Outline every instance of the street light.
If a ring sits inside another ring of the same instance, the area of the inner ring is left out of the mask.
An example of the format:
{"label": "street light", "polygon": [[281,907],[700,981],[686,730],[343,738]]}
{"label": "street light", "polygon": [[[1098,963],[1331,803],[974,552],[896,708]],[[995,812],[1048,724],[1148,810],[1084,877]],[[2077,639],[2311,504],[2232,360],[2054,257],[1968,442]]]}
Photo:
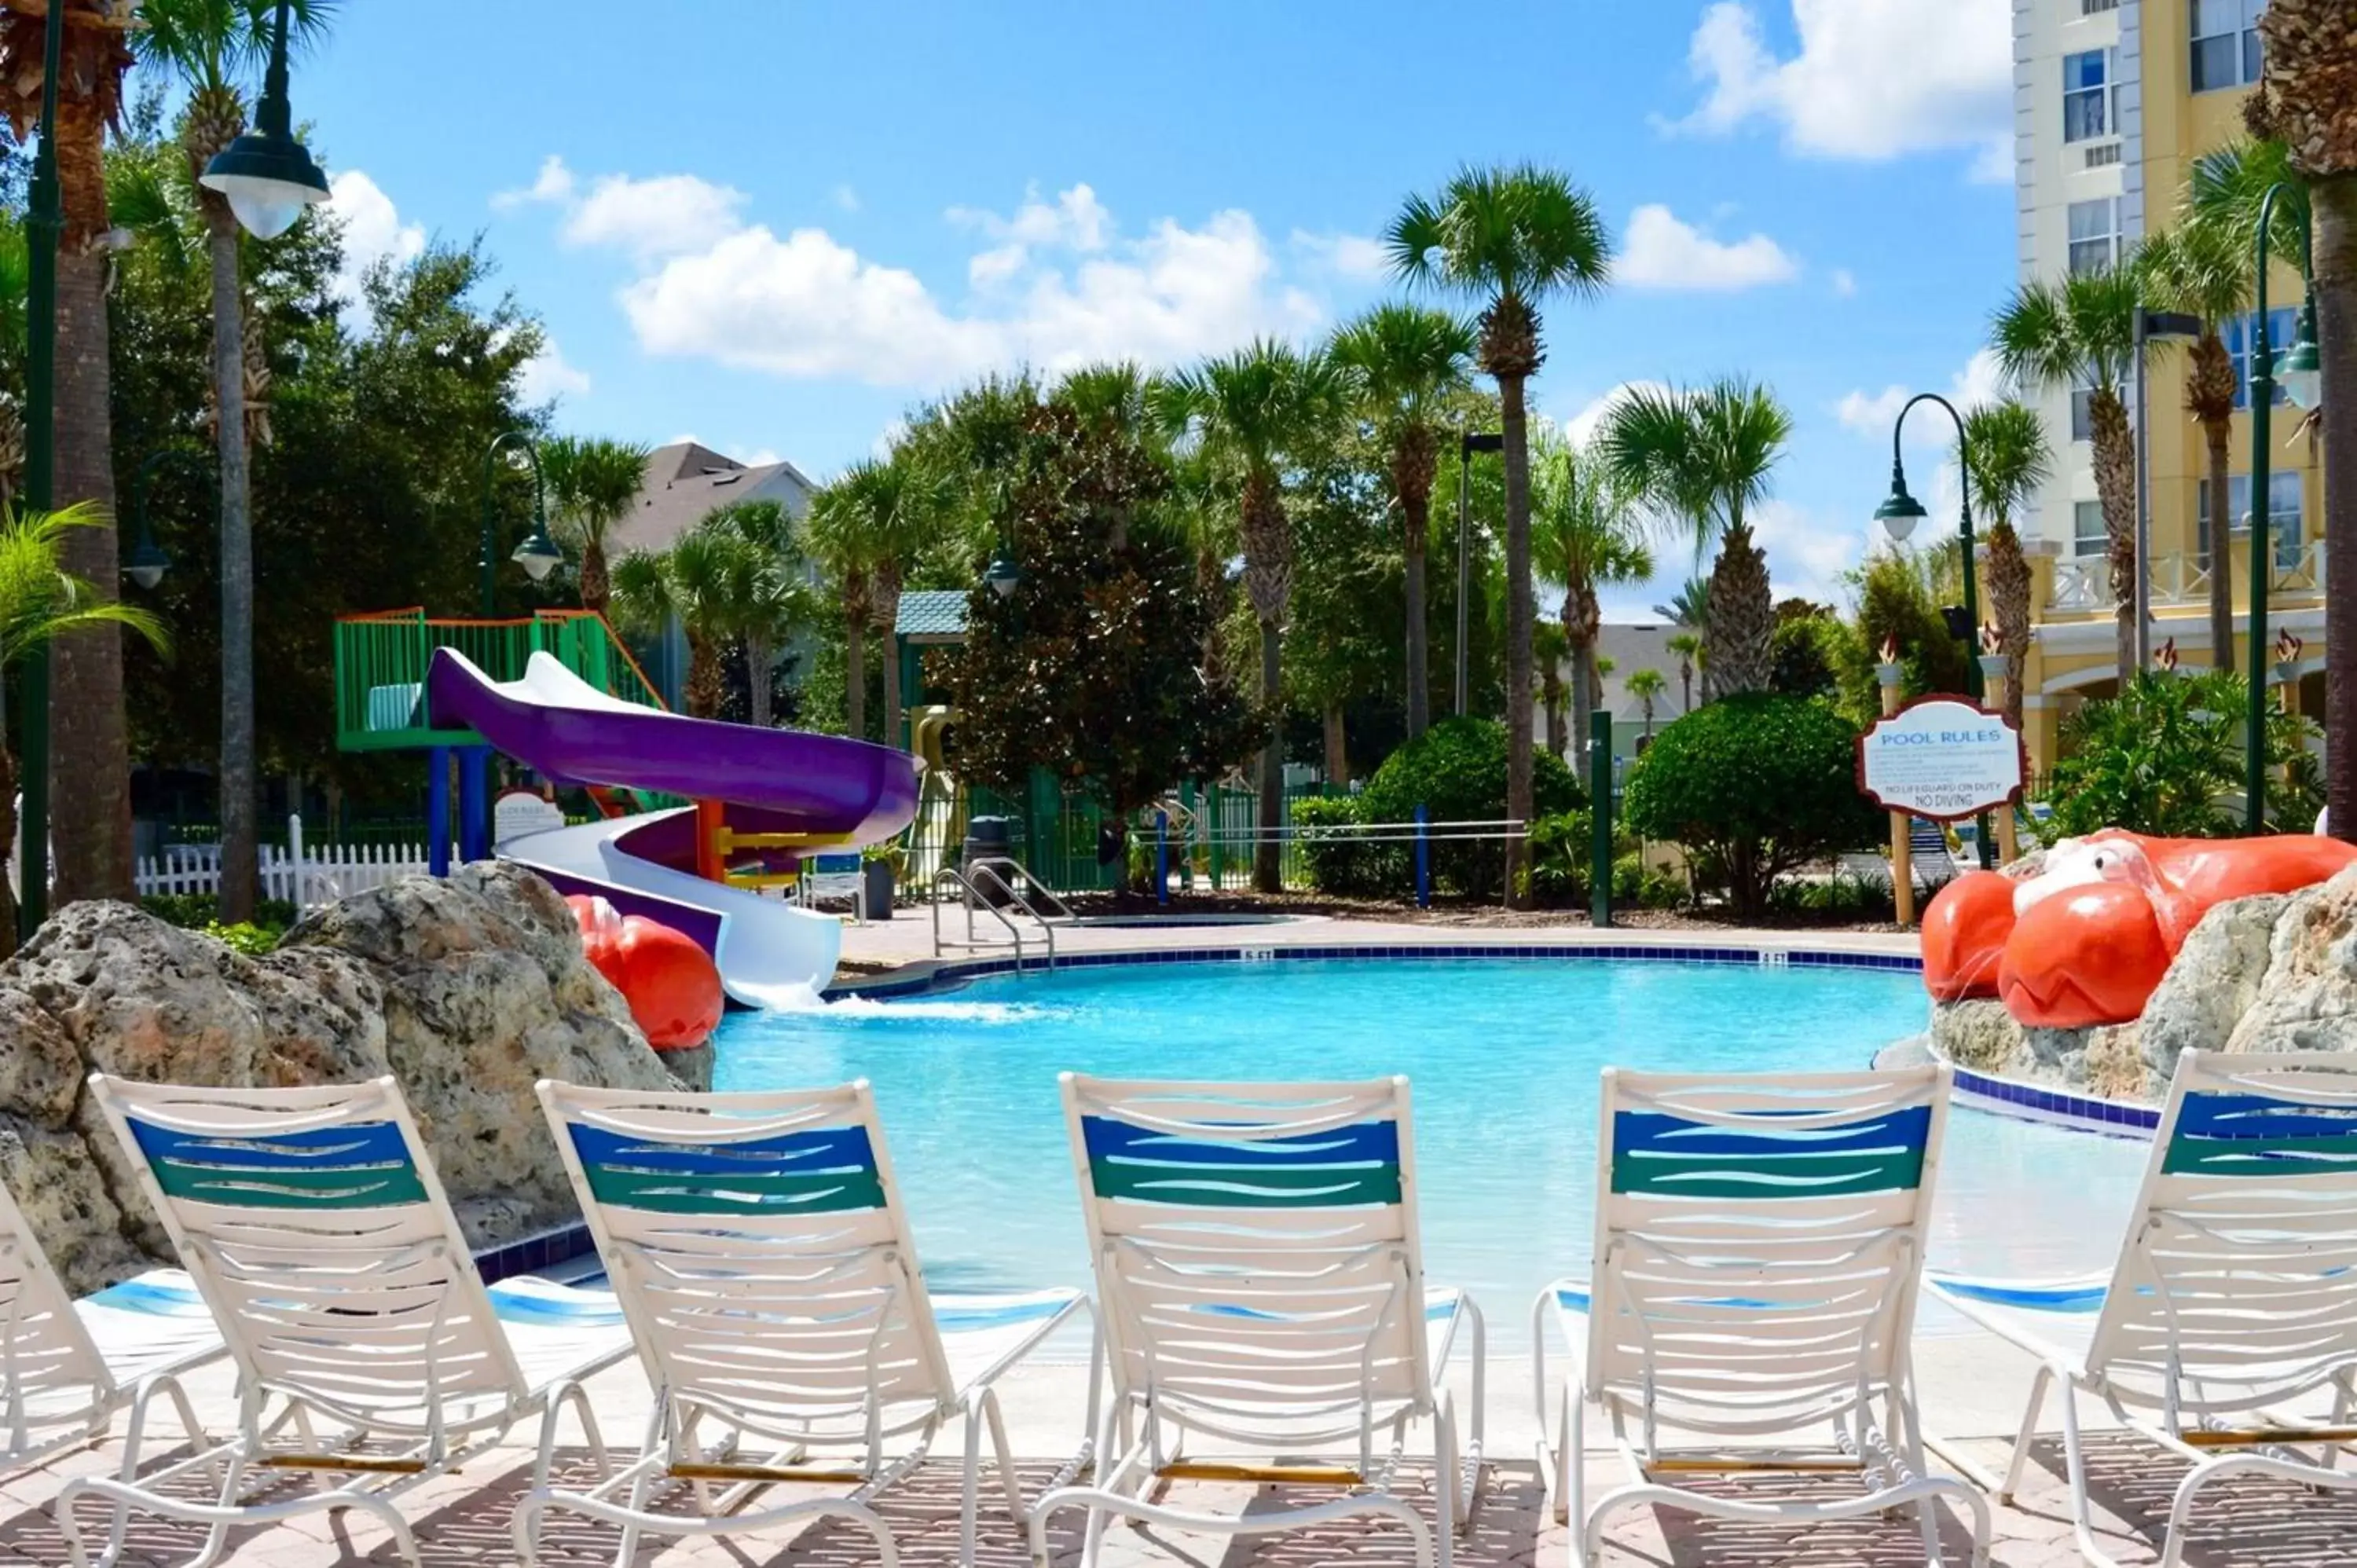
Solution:
{"label": "street light", "polygon": [[[1894,542],[1904,543],[1927,514],[1922,505],[1909,492],[1904,473],[1901,437],[1907,414],[1921,403],[1933,403],[1948,412],[1957,429],[1960,470],[1962,614],[1950,630],[1964,643],[1967,693],[1977,700],[1985,696],[1982,671],[1974,641],[1979,620],[1975,577],[1975,539],[1970,506],[1970,467],[1966,452],[1967,437],[1964,421],[1952,403],[1937,393],[1916,393],[1902,407],[1894,422],[1891,492],[1874,512]],[[1989,818],[1986,811],[1978,817],[1978,853],[1984,869],[1995,867],[1995,849]]]}
{"label": "street light", "polygon": [[135,472],[133,483],[133,513],[136,542],[124,566],[124,574],[141,590],[156,590],[170,566],[170,558],[155,541],[150,522],[148,509],[152,476],[167,465],[185,465],[201,477],[205,471],[203,459],[191,451],[167,447],[149,455]]}
{"label": "street light", "polygon": [[254,126],[209,161],[199,183],[224,197],[242,227],[259,239],[274,239],[292,227],[306,207],[329,199],[329,183],[291,130],[287,60],[290,0],[278,0],[269,66]]}
{"label": "street light", "polygon": [[1502,433],[1459,432],[1460,472],[1457,596],[1456,601],[1455,713],[1460,718],[1469,713],[1469,674],[1468,664],[1469,579],[1469,456],[1475,452],[1501,453],[1504,446]]}
{"label": "street light", "polygon": [[527,457],[534,479],[534,526],[533,533],[509,556],[536,583],[544,580],[565,556],[548,533],[544,478],[536,446],[529,432],[512,429],[495,437],[487,450],[484,469],[481,545],[479,557],[481,612],[487,618],[494,614],[497,576],[497,520],[493,503],[493,482],[496,461],[502,450],[511,445]]}
{"label": "street light", "polygon": [[2312,235],[2303,235],[2301,266],[2307,303],[2300,317],[2298,340],[2277,360],[2268,328],[2268,242],[2276,201],[2291,187],[2281,181],[2268,187],[2261,200],[2255,230],[2255,315],[2250,384],[2252,441],[2250,607],[2247,639],[2251,674],[2246,741],[2246,831],[2255,834],[2266,831],[2266,682],[2259,661],[2267,634],[2267,612],[2274,574],[2271,558],[2271,418],[2278,373],[2287,395],[2303,408],[2312,406],[2320,394],[2321,380],[2313,308]]}
{"label": "street light", "polygon": [[[54,373],[56,345],[56,269],[63,217],[55,136],[65,24],[60,5],[50,5],[46,16],[40,114],[26,222],[27,252],[25,503],[29,510],[46,511],[54,504]],[[19,939],[28,939],[46,918],[48,886],[50,682],[48,650],[38,644],[25,656],[21,675],[22,795],[17,875]]]}

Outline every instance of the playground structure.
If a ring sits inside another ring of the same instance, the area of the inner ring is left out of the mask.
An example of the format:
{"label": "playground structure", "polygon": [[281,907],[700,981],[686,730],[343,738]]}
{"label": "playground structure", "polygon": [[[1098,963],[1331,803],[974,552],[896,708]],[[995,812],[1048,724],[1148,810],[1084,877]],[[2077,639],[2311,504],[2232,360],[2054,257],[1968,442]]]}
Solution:
{"label": "playground structure", "polygon": [[[902,831],[917,812],[920,765],[909,754],[860,741],[693,719],[672,714],[601,616],[581,611],[545,612],[518,620],[435,620],[414,609],[341,619],[336,628],[339,745],[349,750],[423,750],[427,754],[429,868],[443,875],[451,863],[449,775],[458,770],[457,854],[471,861],[492,854],[489,799],[490,753],[496,748],[554,785],[587,787],[607,818],[514,838],[495,846],[500,856],[531,866],[564,893],[605,898],[620,914],[651,919],[688,937],[714,957],[730,998],[755,1006],[791,1005],[831,978],[840,946],[840,922],[763,894],[794,886],[805,855],[877,843]],[[616,790],[629,790],[642,810],[624,815]]]}

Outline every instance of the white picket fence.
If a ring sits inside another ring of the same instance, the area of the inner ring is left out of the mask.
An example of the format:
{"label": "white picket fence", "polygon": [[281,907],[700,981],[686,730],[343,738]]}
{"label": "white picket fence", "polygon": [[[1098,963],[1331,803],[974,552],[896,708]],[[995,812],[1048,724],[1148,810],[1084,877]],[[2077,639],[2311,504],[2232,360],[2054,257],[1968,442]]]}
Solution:
{"label": "white picket fence", "polygon": [[[347,844],[307,846],[300,815],[289,818],[287,848],[262,845],[259,854],[260,892],[264,898],[287,901],[307,911],[405,875],[428,870],[424,845]],[[135,887],[139,896],[217,894],[220,882],[220,849],[215,843],[169,846],[161,855],[140,859],[135,869]]]}

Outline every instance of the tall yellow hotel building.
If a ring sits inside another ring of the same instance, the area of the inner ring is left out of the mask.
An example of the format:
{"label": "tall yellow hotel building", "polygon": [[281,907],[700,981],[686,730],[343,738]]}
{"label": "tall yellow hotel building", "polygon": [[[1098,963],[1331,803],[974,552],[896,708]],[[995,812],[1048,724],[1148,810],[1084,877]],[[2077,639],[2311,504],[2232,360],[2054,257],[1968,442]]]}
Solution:
{"label": "tall yellow hotel building", "polygon": [[[2114,262],[2141,238],[2174,224],[2196,159],[2243,136],[2242,107],[2258,76],[2262,48],[2253,27],[2267,0],[2013,0],[2018,239],[2021,279],[2052,279]],[[2025,726],[2034,768],[2044,769],[2057,757],[2061,725],[2082,702],[2116,690],[2114,607],[2083,397],[2057,390],[2038,396],[2054,456],[2053,474],[2022,534],[2031,560],[2033,640],[2025,678]],[[2184,409],[2185,346],[2154,342],[2147,361],[2153,647],[2172,639],[2186,666],[2209,665],[2209,528],[2203,439]],[[2263,664],[2273,679],[2278,629],[2305,640],[2298,662],[2301,711],[2321,713],[2324,609],[2320,467],[2299,415],[2277,392],[2269,468],[2274,577]],[[2251,421],[2238,412],[2233,440],[2232,548],[2237,668],[2247,670]],[[2304,295],[2296,258],[2271,258],[2269,329],[2277,352],[2292,344]],[[2247,398],[2254,321],[2246,316],[2225,333]]]}

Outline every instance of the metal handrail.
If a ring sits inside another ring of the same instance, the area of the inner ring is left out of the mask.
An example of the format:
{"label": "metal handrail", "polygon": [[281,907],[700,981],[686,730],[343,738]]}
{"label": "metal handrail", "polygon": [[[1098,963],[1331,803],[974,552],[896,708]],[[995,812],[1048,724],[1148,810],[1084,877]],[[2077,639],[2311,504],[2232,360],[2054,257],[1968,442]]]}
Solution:
{"label": "metal handrail", "polygon": [[1021,889],[1010,883],[995,868],[1002,866],[1011,869],[1023,885],[1053,908],[1057,918],[1075,920],[1076,915],[1061,898],[1018,863],[1010,859],[993,858],[977,862],[973,869],[991,877],[1006,896],[1043,928],[1049,924],[1048,917],[1039,911]]}
{"label": "metal handrail", "polygon": [[[1047,950],[1046,968],[1052,974],[1056,959],[1054,928],[1024,896],[994,868],[998,865],[1011,865],[1024,881],[1063,911],[1063,918],[1071,919],[1071,910],[1060,899],[1011,861],[982,861],[966,869],[969,903],[969,925],[971,929],[971,899],[981,892],[974,885],[976,878],[987,878],[1006,898],[1036,922],[1043,934]],[[1006,919],[1002,908],[988,905],[1012,930],[1013,923]],[[1018,972],[1021,961],[1018,949]]]}
{"label": "metal handrail", "polygon": [[[1007,944],[976,940],[974,934],[973,916],[978,896],[975,888],[960,868],[944,865],[933,877],[931,906],[934,957],[940,957],[945,946],[970,950]],[[940,915],[942,901],[939,897],[944,879],[959,889],[965,906],[967,919],[967,940],[961,942],[944,940],[941,932]],[[1020,930],[996,906],[983,905],[1006,928],[1015,950],[1017,971],[1019,974],[1023,967],[1023,943]],[[1052,970],[1052,933],[1050,937]]]}

